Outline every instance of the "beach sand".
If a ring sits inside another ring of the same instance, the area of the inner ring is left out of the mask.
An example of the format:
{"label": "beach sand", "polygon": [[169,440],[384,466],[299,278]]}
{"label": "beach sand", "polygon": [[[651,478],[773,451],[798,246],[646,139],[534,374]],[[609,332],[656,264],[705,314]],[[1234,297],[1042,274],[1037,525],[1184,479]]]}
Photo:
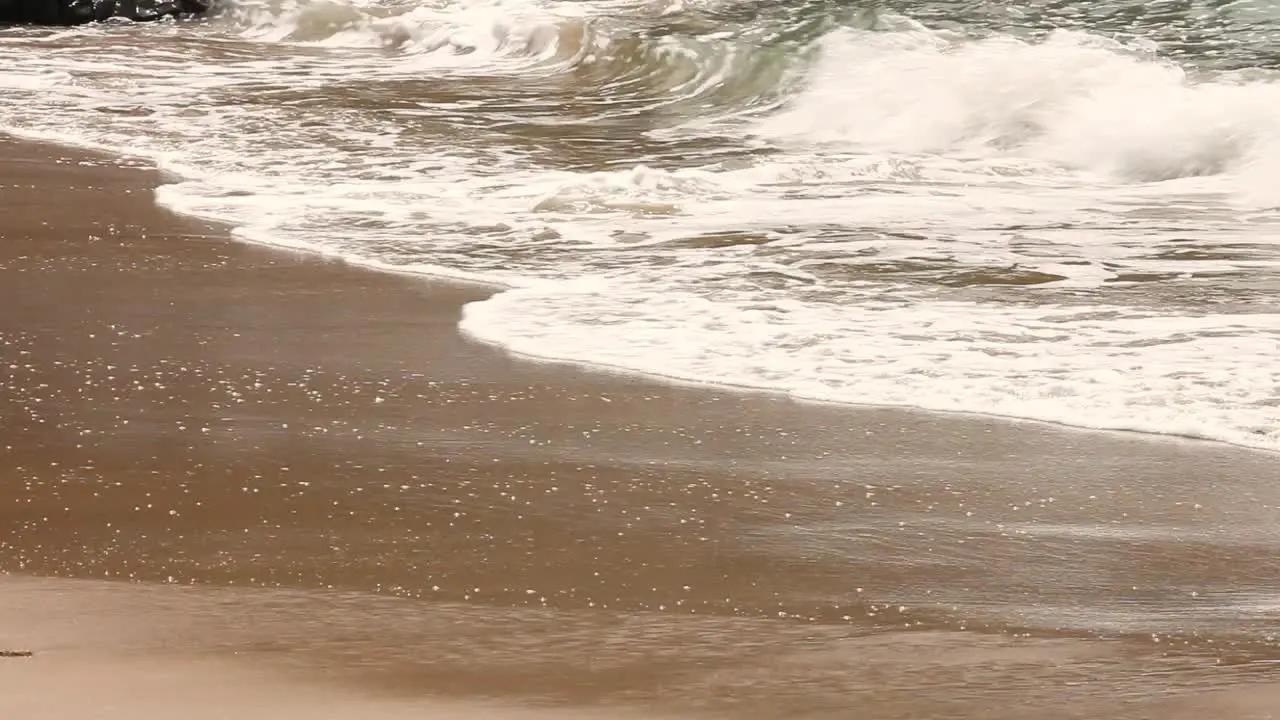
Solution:
{"label": "beach sand", "polygon": [[0,658],[0,717],[416,717],[1267,718],[1280,716],[1273,609],[1280,606],[1280,457],[1221,445],[892,409],[831,407],[715,388],[684,387],[511,357],[458,335],[460,308],[493,290],[367,270],[334,259],[235,242],[222,227],[165,214],[152,203],[157,173],[110,158],[25,142],[0,142],[0,571],[0,649],[32,649],[33,658]]}

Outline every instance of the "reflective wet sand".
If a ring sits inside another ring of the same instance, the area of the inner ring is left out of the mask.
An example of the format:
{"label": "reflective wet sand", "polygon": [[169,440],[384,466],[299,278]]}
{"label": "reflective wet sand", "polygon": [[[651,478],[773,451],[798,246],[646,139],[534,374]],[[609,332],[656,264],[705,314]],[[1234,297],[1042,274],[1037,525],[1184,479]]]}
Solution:
{"label": "reflective wet sand", "polygon": [[[45,717],[84,717],[86,702],[105,718],[167,712],[194,698],[214,718],[267,706],[272,717],[441,712],[444,716],[534,712],[736,717],[1015,718],[1272,717],[1280,700],[1273,676],[1280,591],[1280,458],[1218,445],[890,410],[824,407],[706,388],[678,387],[514,359],[456,335],[459,307],[487,291],[361,270],[328,260],[234,244],[218,229],[162,215],[150,203],[151,174],[60,150],[8,143],[0,146],[0,278],[0,568],[18,574],[0,581],[0,643],[35,649],[35,658],[0,660],[0,704]],[[79,700],[58,692],[71,677],[87,690]],[[208,677],[224,678],[226,692],[210,692]]]}

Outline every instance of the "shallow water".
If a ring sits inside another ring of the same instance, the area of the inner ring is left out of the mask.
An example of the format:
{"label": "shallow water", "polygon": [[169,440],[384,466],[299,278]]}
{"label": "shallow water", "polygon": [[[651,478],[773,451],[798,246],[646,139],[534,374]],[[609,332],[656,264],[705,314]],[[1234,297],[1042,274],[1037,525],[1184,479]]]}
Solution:
{"label": "shallow water", "polygon": [[692,380],[772,389],[801,398],[998,414],[1085,426],[1202,437],[1268,449],[1280,449],[1280,244],[1276,242],[1280,200],[1280,13],[1265,2],[927,3],[602,1],[230,2],[207,20],[146,26],[123,23],[67,30],[0,30],[0,128],[152,158],[179,178],[158,194],[166,207],[229,221],[249,240],[312,249],[379,266],[493,281],[511,289],[468,309],[464,331],[518,353]]}

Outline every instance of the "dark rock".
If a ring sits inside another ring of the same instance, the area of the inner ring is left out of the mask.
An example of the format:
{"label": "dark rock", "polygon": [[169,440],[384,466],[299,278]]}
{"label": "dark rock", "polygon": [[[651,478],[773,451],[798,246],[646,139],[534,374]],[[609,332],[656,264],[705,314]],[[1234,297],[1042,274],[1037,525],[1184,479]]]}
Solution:
{"label": "dark rock", "polygon": [[167,17],[178,17],[202,14],[210,8],[212,0],[0,0],[0,24],[25,24],[67,26],[118,18],[140,21],[156,20]]}
{"label": "dark rock", "polygon": [[0,650],[0,658],[9,658],[32,657],[34,653],[32,651],[18,650]]}

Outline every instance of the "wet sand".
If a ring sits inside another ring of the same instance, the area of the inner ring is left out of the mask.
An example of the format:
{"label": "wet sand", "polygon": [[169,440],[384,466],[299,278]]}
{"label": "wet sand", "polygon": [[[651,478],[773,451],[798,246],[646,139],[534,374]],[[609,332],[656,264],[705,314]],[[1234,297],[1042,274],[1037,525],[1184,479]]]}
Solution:
{"label": "wet sand", "polygon": [[0,714],[49,717],[156,717],[192,706],[220,718],[263,707],[268,717],[515,713],[722,717],[1011,718],[1276,717],[1280,603],[1280,457],[1218,445],[897,410],[826,407],[716,389],[681,387],[511,358],[456,333],[461,306],[491,291],[364,270],[335,260],[235,243],[222,228],[175,217],[153,207],[154,173],[78,152],[0,141],[0,570],[16,574],[0,579],[0,643],[36,650],[35,657],[0,659]]}

